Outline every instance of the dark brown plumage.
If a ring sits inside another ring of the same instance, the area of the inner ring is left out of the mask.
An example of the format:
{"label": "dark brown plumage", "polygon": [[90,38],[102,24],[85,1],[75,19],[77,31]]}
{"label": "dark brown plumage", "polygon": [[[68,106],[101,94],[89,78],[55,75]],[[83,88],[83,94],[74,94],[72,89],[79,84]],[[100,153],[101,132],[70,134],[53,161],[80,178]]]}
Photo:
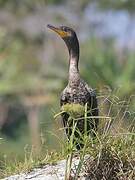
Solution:
{"label": "dark brown plumage", "polygon": [[[69,52],[69,71],[68,84],[66,88],[63,91],[61,95],[60,101],[60,105],[62,106],[68,103],[69,104],[73,103],[74,104],[79,104],[83,106],[87,103],[87,107],[89,111],[87,115],[88,116],[98,116],[98,108],[96,96],[95,91],[87,85],[87,83],[83,81],[80,77],[78,66],[79,58],[79,43],[76,34],[73,29],[70,28],[65,26],[61,26],[57,28],[53,26],[49,25],[48,26],[48,27],[59,34],[66,44]],[[97,129],[98,122],[98,118],[89,118],[87,121],[87,130],[88,134],[93,135],[94,135],[93,130],[96,131]],[[67,113],[63,113],[62,117],[64,126],[65,127],[68,138],[70,138],[72,131],[72,127],[73,121],[68,122],[69,114]],[[83,135],[84,131],[84,116],[78,120],[77,123],[77,127],[76,127]],[[84,146],[80,143],[76,144],[77,149],[80,149],[80,146]],[[81,138],[77,131],[76,133],[75,131],[75,137],[77,138]]]}

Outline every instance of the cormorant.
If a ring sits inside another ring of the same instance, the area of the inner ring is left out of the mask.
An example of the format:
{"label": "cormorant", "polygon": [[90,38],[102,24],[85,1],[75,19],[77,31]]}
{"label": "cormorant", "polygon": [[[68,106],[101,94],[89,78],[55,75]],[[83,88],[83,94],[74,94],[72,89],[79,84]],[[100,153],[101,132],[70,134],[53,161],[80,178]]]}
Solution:
{"label": "cormorant", "polygon": [[[62,106],[66,104],[79,104],[83,106],[85,106],[86,103],[87,105],[87,109],[88,111],[87,116],[98,116],[98,107],[96,95],[95,91],[91,88],[88,85],[85,81],[80,78],[79,69],[78,70],[79,54],[79,44],[77,36],[74,30],[71,28],[65,26],[55,27],[51,25],[47,25],[47,27],[56,32],[64,41],[65,42],[69,52],[69,71],[68,84],[66,88],[63,91],[61,95],[60,101],[60,105]],[[94,133],[97,129],[98,123],[99,121],[97,117],[93,118],[91,118],[87,119],[87,132],[93,136]],[[69,139],[72,133],[72,128],[73,122],[68,122],[69,117],[69,113],[63,113],[62,116],[64,126],[66,130],[66,133]],[[77,122],[77,126],[76,127],[80,132],[82,135],[84,132],[84,114],[82,119],[81,116]],[[79,149],[84,145],[78,142],[78,144],[76,144],[77,149]],[[75,138],[81,138],[78,136],[80,136],[78,132],[75,132]]]}

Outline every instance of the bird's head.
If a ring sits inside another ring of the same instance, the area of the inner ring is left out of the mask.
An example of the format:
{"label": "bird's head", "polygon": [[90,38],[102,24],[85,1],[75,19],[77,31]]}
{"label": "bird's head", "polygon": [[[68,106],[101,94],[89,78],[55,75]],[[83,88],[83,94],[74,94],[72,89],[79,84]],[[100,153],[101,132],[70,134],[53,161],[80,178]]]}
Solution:
{"label": "bird's head", "polygon": [[76,37],[76,35],[73,29],[70,28],[65,26],[56,27],[49,24],[48,23],[47,27],[55,32],[59,35],[60,35],[61,38],[66,41],[67,40],[72,40],[75,35]]}
{"label": "bird's head", "polygon": [[48,23],[47,27],[57,33],[65,42],[69,50],[74,48],[79,49],[79,45],[77,37],[75,31],[73,29],[66,26],[62,26],[56,27],[49,24]]}

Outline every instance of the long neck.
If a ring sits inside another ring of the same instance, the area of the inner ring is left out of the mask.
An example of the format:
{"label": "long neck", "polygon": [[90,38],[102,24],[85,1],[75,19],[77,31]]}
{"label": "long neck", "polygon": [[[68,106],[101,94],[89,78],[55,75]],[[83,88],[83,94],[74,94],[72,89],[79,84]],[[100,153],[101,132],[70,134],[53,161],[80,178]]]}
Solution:
{"label": "long neck", "polygon": [[74,86],[72,85],[76,85],[79,81],[80,77],[79,75],[78,62],[79,60],[77,56],[72,56],[72,54],[70,54],[69,59],[69,85]]}
{"label": "long neck", "polygon": [[79,43],[77,37],[74,38],[72,43],[69,43],[71,44],[66,46],[68,46],[69,54],[69,83],[68,81],[69,85],[70,86],[77,86],[80,80],[79,69],[78,70],[79,56]]}

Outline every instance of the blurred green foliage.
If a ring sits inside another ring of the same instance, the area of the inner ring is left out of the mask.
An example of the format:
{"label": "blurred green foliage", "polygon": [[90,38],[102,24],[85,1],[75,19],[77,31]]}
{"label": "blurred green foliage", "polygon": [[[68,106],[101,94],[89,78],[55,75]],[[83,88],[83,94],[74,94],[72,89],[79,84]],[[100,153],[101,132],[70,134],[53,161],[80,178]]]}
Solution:
{"label": "blurred green foliage", "polygon": [[[0,6],[1,8],[4,7],[8,8],[19,11],[17,10],[23,9],[24,11],[27,10],[31,11],[35,10],[36,7],[40,4],[40,5],[59,4],[67,2],[67,0],[35,0],[4,0],[0,0]],[[102,8],[108,8],[121,9],[125,9],[131,11],[129,12],[134,12],[135,6],[134,0],[100,0],[102,1],[94,0],[78,0],[78,7],[82,8],[82,9],[88,5],[88,3],[92,2],[92,3],[97,1],[97,3],[99,3]]]}
{"label": "blurred green foliage", "polygon": [[101,7],[105,8],[109,8],[113,9],[111,8],[118,9],[125,9],[129,11],[130,12],[134,12],[135,8],[135,4],[134,0],[102,0],[98,3],[100,3]]}
{"label": "blurred green foliage", "polygon": [[83,67],[83,71],[82,73],[85,79],[96,88],[96,87],[101,88],[106,85],[110,87],[113,90],[120,88],[120,96],[126,96],[128,97],[134,93],[135,89],[135,73],[134,69],[135,63],[134,58],[135,60],[135,56],[134,52],[126,51],[124,49],[122,53],[113,46],[113,42],[105,42],[101,41],[98,39],[90,39],[89,41],[85,42],[82,46],[82,56],[83,62],[81,62]]}
{"label": "blurred green foliage", "polygon": [[16,11],[18,7],[19,9],[22,8],[25,10],[25,9],[30,10],[34,10],[35,8],[33,7],[35,7],[39,4],[43,5],[52,4],[58,4],[62,2],[64,0],[38,0],[38,3],[37,0],[11,0],[13,1],[9,0],[0,0],[0,7],[4,7],[13,9],[15,10],[16,8]]}

